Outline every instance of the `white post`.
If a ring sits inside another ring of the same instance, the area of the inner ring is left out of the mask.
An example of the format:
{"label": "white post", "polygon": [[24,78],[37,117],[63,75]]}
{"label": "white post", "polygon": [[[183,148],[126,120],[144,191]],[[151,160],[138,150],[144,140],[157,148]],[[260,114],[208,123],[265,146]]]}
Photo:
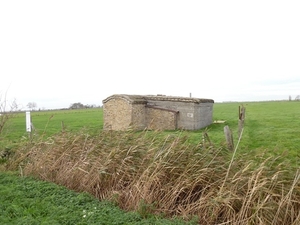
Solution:
{"label": "white post", "polygon": [[31,132],[31,119],[30,112],[26,112],[26,130],[27,132]]}

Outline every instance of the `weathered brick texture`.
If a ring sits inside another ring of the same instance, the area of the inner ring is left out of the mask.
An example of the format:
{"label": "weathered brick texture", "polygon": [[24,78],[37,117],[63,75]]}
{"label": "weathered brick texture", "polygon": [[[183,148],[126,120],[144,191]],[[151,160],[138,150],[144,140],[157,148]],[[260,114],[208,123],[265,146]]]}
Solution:
{"label": "weathered brick texture", "polygon": [[170,110],[166,110],[161,108],[147,107],[146,114],[147,129],[158,130],[173,130],[177,129],[177,116],[178,112],[176,111]]}
{"label": "weathered brick texture", "polygon": [[131,124],[132,120],[132,105],[128,102],[121,99],[112,99],[106,103],[105,104],[103,108],[104,120],[104,129],[107,130],[124,130],[128,128]]}

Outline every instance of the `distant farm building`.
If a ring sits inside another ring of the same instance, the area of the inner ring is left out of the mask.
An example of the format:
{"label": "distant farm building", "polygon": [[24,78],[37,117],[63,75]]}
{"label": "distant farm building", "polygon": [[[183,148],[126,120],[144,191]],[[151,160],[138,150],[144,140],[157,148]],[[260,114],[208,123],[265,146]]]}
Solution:
{"label": "distant farm building", "polygon": [[113,95],[103,100],[104,130],[125,130],[131,127],[132,128],[138,130],[148,129],[171,130],[179,129],[192,130],[200,129],[209,125],[212,123],[213,105],[215,100],[209,99],[179,97],[159,95],[132,95],[120,94],[118,95]]}

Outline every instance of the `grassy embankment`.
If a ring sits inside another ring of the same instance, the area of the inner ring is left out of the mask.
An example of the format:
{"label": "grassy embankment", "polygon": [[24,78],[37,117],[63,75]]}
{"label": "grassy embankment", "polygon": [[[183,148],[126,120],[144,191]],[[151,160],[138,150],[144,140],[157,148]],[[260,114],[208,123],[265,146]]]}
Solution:
{"label": "grassy embankment", "polygon": [[[226,120],[225,124],[213,124],[208,129],[208,134],[214,145],[202,141],[202,131],[148,132],[100,132],[101,128],[95,128],[95,123],[84,121],[85,127],[91,127],[95,136],[82,131],[78,134],[71,133],[61,134],[61,111],[53,115],[45,112],[44,119],[47,129],[40,127],[34,122],[37,135],[45,134],[49,139],[45,141],[37,139],[31,143],[25,142],[22,148],[9,163],[10,169],[20,169],[22,173],[36,176],[46,180],[61,184],[78,191],[87,191],[101,199],[107,199],[114,202],[126,210],[138,210],[143,202],[145,211],[151,213],[162,213],[167,216],[179,215],[188,218],[196,214],[202,224],[234,223],[245,224],[256,224],[262,222],[266,224],[290,224],[299,222],[300,216],[299,212],[300,202],[299,174],[296,170],[299,165],[299,139],[297,135],[299,124],[296,120],[299,116],[299,102],[293,102],[246,103],[246,122],[242,141],[234,158],[224,147],[223,128],[226,123],[236,133],[238,103],[215,104],[214,115],[214,120]],[[67,123],[65,118],[64,123],[68,129],[78,131],[81,126],[71,122]],[[56,128],[57,136],[51,136],[50,127],[51,122]],[[92,113],[97,117],[102,111],[91,111],[90,118]],[[37,115],[33,116],[33,121],[37,121]],[[79,113],[76,117],[76,123],[80,117]],[[70,120],[71,113],[67,116]],[[18,119],[14,121],[16,126]],[[101,115],[99,120],[101,124]]]}

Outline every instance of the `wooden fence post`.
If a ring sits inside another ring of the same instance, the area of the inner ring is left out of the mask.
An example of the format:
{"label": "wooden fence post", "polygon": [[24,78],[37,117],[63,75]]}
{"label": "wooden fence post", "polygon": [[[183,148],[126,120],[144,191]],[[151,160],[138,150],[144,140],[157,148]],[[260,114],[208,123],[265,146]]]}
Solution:
{"label": "wooden fence post", "polygon": [[212,146],[212,143],[208,135],[207,131],[206,129],[203,133],[202,138],[203,148],[206,148],[206,141],[210,142],[209,143],[209,146]]}
{"label": "wooden fence post", "polygon": [[[245,108],[244,106],[240,107],[239,105],[239,113],[238,130],[238,140],[237,147],[239,143],[239,141],[240,141],[244,126],[245,116]],[[224,132],[228,148],[233,151],[234,149],[233,135],[231,130],[230,129],[228,125],[227,124],[224,128]]]}
{"label": "wooden fence post", "polygon": [[233,151],[234,148],[233,137],[232,133],[228,125],[227,124],[224,128],[224,132],[227,144],[229,149]]}
{"label": "wooden fence post", "polygon": [[238,138],[240,138],[241,133],[244,126],[245,114],[245,108],[244,106],[240,107],[239,105],[239,114],[238,129]]}

